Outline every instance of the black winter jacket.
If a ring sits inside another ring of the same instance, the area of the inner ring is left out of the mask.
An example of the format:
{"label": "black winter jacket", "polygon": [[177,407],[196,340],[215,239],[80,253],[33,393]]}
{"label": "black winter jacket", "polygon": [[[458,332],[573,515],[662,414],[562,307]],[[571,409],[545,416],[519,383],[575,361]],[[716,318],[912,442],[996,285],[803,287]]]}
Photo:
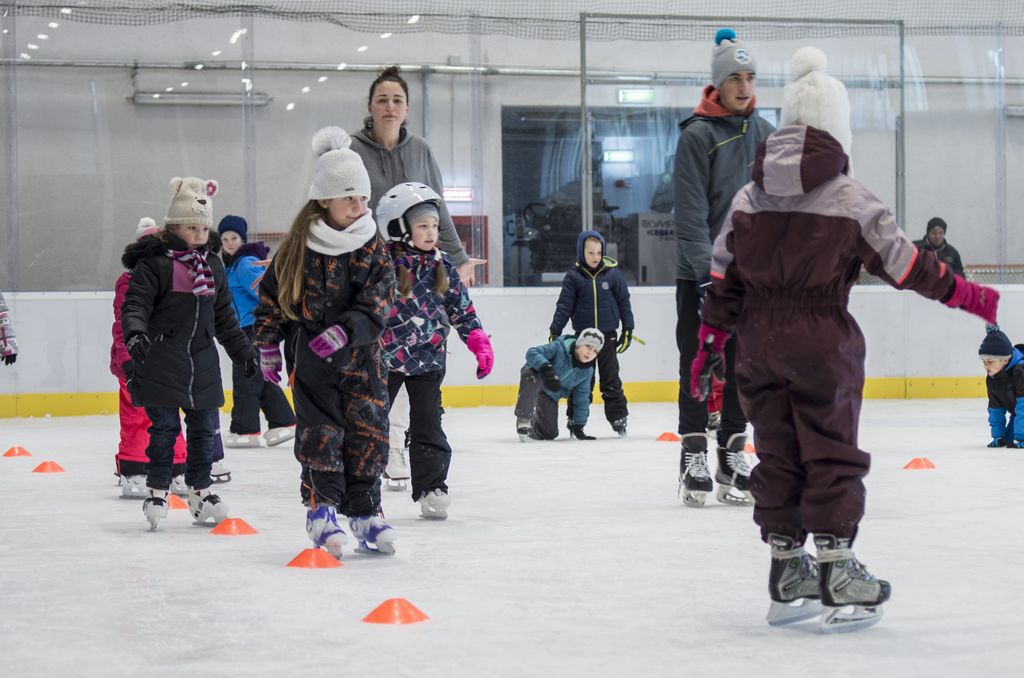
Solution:
{"label": "black winter jacket", "polygon": [[218,353],[213,342],[214,336],[222,345],[235,363],[255,358],[255,350],[238,325],[222,262],[214,253],[219,251],[219,237],[212,232],[208,262],[215,280],[215,294],[197,296],[192,293],[192,277],[187,266],[175,261],[166,254],[169,249],[184,250],[188,246],[181,240],[165,231],[128,245],[121,262],[133,273],[122,310],[121,322],[126,344],[135,334],[146,333],[152,345],[144,363],[129,367],[128,384],[133,402],[136,406],[211,409],[224,405]]}
{"label": "black winter jacket", "polygon": [[[574,334],[593,326],[607,334],[617,331],[621,320],[623,330],[634,330],[634,318],[632,313],[627,283],[618,268],[615,260],[604,256],[605,240],[597,231],[584,231],[578,236],[577,249],[578,260],[572,269],[566,273],[549,331],[552,335],[559,336],[570,318]],[[583,248],[586,238],[596,238],[601,242],[602,261],[597,271],[589,270],[583,257]]]}

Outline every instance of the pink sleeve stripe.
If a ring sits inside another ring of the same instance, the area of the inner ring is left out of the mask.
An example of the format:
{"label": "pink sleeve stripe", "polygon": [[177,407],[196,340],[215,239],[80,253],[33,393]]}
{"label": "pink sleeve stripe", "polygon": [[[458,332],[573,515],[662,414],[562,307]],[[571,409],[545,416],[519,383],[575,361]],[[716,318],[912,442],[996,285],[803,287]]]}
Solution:
{"label": "pink sleeve stripe", "polygon": [[909,274],[914,265],[919,254],[919,250],[915,247],[913,255],[902,276],[897,280],[897,284],[902,284]]}
{"label": "pink sleeve stripe", "polygon": [[724,280],[725,278],[724,274],[719,273],[716,271],[710,271],[710,276],[717,279]]}

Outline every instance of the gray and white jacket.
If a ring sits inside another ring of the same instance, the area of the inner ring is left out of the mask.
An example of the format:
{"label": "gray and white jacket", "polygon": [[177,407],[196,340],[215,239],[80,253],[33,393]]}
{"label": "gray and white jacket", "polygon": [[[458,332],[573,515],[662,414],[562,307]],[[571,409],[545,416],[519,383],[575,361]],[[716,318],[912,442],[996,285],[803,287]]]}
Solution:
{"label": "gray and white jacket", "polygon": [[17,355],[18,351],[13,324],[8,308],[1,292],[0,294],[0,355],[5,356]]}

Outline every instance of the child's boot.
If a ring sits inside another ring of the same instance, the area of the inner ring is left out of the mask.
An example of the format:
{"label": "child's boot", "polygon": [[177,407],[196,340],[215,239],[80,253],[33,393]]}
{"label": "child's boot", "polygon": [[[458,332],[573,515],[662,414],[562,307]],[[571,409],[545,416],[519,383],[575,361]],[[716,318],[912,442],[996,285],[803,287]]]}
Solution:
{"label": "child's boot", "polygon": [[690,507],[697,508],[704,506],[707,493],[714,489],[707,462],[707,437],[703,434],[687,434],[683,436],[681,447],[681,464],[679,486],[679,492],[683,498],[684,504]]}
{"label": "child's boot", "polygon": [[342,546],[347,543],[347,536],[342,530],[337,522],[336,511],[334,507],[321,505],[315,509],[308,509],[306,525],[308,535],[316,546],[325,549],[334,557],[340,559],[342,555]]}
{"label": "child's boot", "polygon": [[423,494],[418,501],[421,508],[421,517],[428,520],[445,520],[447,517],[447,510],[451,503],[450,496],[443,490],[439,489],[435,489]]}
{"label": "child's boot", "polygon": [[121,488],[121,497],[127,499],[145,499],[148,497],[147,478],[145,475],[132,475],[130,476],[119,476]]}
{"label": "child's boot", "polygon": [[746,460],[744,449],[746,442],[746,435],[741,433],[730,436],[726,447],[718,446],[717,450],[718,462],[715,479],[718,484],[717,499],[723,503],[736,506],[753,506],[753,498],[749,489],[750,479],[750,468]]}
{"label": "child's boot", "polygon": [[386,489],[390,491],[402,491],[408,488],[407,483],[411,476],[408,460],[408,447],[400,449],[392,447],[389,451],[388,463],[384,472],[384,478],[386,481]]}
{"label": "child's boot", "polygon": [[148,488],[149,495],[145,500],[143,504],[143,512],[151,527],[151,531],[155,531],[161,519],[168,517],[168,504],[167,500],[168,494],[167,490]]}
{"label": "child's boot", "polygon": [[396,552],[394,543],[398,537],[394,529],[384,521],[382,517],[374,515],[352,517],[349,521],[349,527],[359,544],[357,551],[377,555],[392,555]]}
{"label": "child's boot", "polygon": [[228,517],[228,507],[217,495],[212,493],[208,488],[199,490],[188,487],[188,503],[191,514],[196,522],[203,523],[212,520],[215,525]]}
{"label": "child's boot", "polygon": [[868,572],[864,565],[859,562],[851,549],[852,539],[825,534],[816,534],[814,540],[817,549],[821,600],[824,607],[824,613],[821,620],[822,633],[832,633],[858,630],[876,624],[882,616],[881,604],[888,600],[891,594],[890,582],[877,579]]}
{"label": "child's boot", "polygon": [[781,625],[806,620],[821,614],[819,572],[813,557],[805,551],[802,544],[797,545],[791,537],[771,533],[768,540],[771,548],[771,566],[769,578],[769,591],[772,602],[766,619],[770,625]]}

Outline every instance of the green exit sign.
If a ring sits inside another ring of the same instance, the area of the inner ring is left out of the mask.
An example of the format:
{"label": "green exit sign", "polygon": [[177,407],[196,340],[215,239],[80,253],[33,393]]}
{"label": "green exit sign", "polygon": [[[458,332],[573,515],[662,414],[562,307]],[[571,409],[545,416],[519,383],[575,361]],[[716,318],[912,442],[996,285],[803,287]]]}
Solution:
{"label": "green exit sign", "polygon": [[654,89],[644,88],[642,89],[618,89],[618,104],[652,104],[654,100]]}

